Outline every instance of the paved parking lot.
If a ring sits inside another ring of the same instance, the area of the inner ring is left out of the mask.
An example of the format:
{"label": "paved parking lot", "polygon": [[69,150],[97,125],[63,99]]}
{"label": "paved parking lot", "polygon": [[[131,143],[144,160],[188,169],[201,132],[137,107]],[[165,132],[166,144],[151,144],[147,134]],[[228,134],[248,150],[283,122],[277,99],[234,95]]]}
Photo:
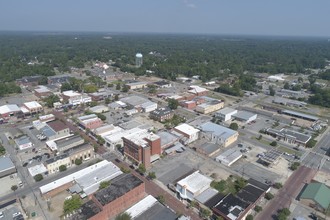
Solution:
{"label": "paved parking lot", "polygon": [[0,211],[2,211],[4,216],[4,217],[0,219],[2,220],[12,220],[13,218],[13,214],[16,213],[22,213],[22,209],[21,211],[17,206],[10,206],[6,208],[2,210],[1,209]]}
{"label": "paved parking lot", "polygon": [[11,186],[15,185],[18,186],[18,184],[21,180],[17,174],[12,174],[12,175],[4,177],[0,179],[1,184],[0,191],[0,196],[3,196],[11,192],[12,192],[11,187]]}

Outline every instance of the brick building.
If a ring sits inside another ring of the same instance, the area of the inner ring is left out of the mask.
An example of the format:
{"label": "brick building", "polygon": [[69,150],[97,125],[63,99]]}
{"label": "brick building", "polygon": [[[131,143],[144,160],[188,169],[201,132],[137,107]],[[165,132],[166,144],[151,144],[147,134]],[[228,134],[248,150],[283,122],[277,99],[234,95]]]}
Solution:
{"label": "brick building", "polygon": [[124,149],[124,154],[133,161],[137,164],[141,163],[145,165],[146,168],[150,167],[152,162],[158,159],[159,159],[161,152],[161,144],[160,137],[152,133],[147,132],[146,130],[142,130],[141,132],[126,136],[121,139],[123,139]]}
{"label": "brick building", "polygon": [[85,129],[95,129],[99,127],[103,124],[103,121],[94,114],[89,114],[91,115],[87,115],[79,117],[78,116],[79,124]]}
{"label": "brick building", "polygon": [[164,108],[159,108],[155,110],[150,113],[150,118],[156,120],[160,122],[165,122],[163,121],[171,119],[174,116],[174,112],[168,107],[162,107]]}

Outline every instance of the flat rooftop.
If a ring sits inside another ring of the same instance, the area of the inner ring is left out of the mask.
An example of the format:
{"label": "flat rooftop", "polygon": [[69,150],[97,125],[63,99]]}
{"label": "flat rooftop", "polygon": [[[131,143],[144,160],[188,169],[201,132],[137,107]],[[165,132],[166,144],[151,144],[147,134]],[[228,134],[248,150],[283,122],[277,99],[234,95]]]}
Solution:
{"label": "flat rooftop", "polygon": [[232,130],[228,128],[211,122],[207,122],[201,125],[200,124],[200,129],[204,132],[208,133],[212,133],[212,134],[221,138],[225,140],[238,133],[237,132],[237,131]]}
{"label": "flat rooftop", "polygon": [[0,172],[2,172],[10,169],[15,168],[15,166],[9,157],[0,157]]}
{"label": "flat rooftop", "polygon": [[127,193],[133,189],[139,186],[144,183],[140,179],[135,176],[131,174],[124,174],[122,175],[117,177],[111,181],[111,185],[110,186],[99,191],[94,194],[95,198],[99,201],[102,206],[104,206],[109,203],[119,198]]}
{"label": "flat rooftop", "polygon": [[121,101],[126,104],[133,106],[139,106],[143,104],[144,103],[149,102],[149,100],[145,98],[138,96],[130,96],[128,97],[123,98],[119,101]]}
{"label": "flat rooftop", "polygon": [[167,208],[163,205],[158,202],[157,201],[154,205],[140,215],[133,219],[136,220],[175,220],[177,219],[177,215],[169,209]]}
{"label": "flat rooftop", "polygon": [[196,171],[196,172],[186,177],[178,182],[176,183],[178,184],[185,187],[187,190],[194,194],[198,192],[201,192],[205,190],[210,187],[210,183],[213,181],[211,179],[199,173],[199,171]]}
{"label": "flat rooftop", "polygon": [[257,114],[251,112],[245,111],[238,111],[237,113],[233,115],[233,117],[243,120],[247,121],[248,120],[252,117],[256,116]]}
{"label": "flat rooftop", "polygon": [[232,109],[232,108],[227,107],[225,108],[224,108],[220,110],[219,110],[215,113],[225,115],[235,112],[237,112],[237,110],[236,109]]}
{"label": "flat rooftop", "polygon": [[193,135],[199,132],[199,130],[185,123],[180,125],[179,125],[175,127],[176,130],[181,131],[181,132],[189,135]]}
{"label": "flat rooftop", "polygon": [[65,147],[69,145],[76,144],[74,143],[78,144],[76,146],[83,141],[84,141],[84,139],[78,135],[73,135],[75,136],[72,136],[61,139],[55,141],[57,148],[57,149],[61,150],[60,149]]}
{"label": "flat rooftop", "polygon": [[305,119],[313,121],[315,121],[319,120],[319,118],[315,116],[310,115],[298,112],[289,110],[283,110],[282,113],[294,116]]}
{"label": "flat rooftop", "polygon": [[68,126],[62,122],[58,120],[53,121],[49,122],[46,124],[56,132],[58,132],[63,130],[68,129]]}

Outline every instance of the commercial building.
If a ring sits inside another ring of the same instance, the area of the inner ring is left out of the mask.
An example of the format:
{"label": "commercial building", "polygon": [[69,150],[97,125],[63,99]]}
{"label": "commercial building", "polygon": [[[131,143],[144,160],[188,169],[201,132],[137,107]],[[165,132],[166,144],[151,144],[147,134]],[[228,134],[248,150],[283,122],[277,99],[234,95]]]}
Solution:
{"label": "commercial building", "polygon": [[38,87],[34,89],[34,93],[37,97],[42,98],[44,98],[52,94],[52,92],[45,86],[42,85],[38,86]]}
{"label": "commercial building", "polygon": [[265,153],[260,155],[258,161],[263,164],[267,166],[271,166],[278,163],[278,162],[280,158],[283,153],[280,151],[276,149],[271,149]]}
{"label": "commercial building", "polygon": [[48,172],[47,168],[43,165],[45,164],[39,164],[28,168],[29,174],[30,172],[31,177],[33,177],[39,174],[47,174]]}
{"label": "commercial building", "polygon": [[25,150],[32,147],[33,145],[29,137],[27,136],[24,136],[20,137],[16,139],[15,138],[15,142],[17,146],[20,150]]}
{"label": "commercial building", "polygon": [[152,220],[175,220],[177,219],[177,215],[172,211],[160,203],[159,203],[157,199],[150,195],[149,195],[125,211],[125,213],[129,214],[133,220],[143,220],[147,219]]}
{"label": "commercial building", "polygon": [[197,96],[203,96],[207,95],[207,94],[209,90],[206,89],[199,86],[193,85],[192,84],[189,88],[188,92],[193,94]]}
{"label": "commercial building", "polygon": [[281,113],[286,115],[294,117],[299,118],[310,121],[318,121],[319,119],[319,118],[314,116],[298,112],[289,110],[282,110]]}
{"label": "commercial building", "polygon": [[33,114],[38,113],[44,110],[43,109],[43,108],[38,102],[34,101],[30,101],[32,102],[27,102],[23,104],[23,107],[27,109],[30,114]]}
{"label": "commercial building", "polygon": [[236,141],[238,137],[238,132],[230,129],[226,127],[210,122],[206,122],[198,127],[201,131],[201,136],[208,139],[210,141],[217,144],[221,145],[222,147],[226,147],[230,145]]}
{"label": "commercial building", "polygon": [[313,182],[308,184],[306,188],[305,187],[299,198],[300,202],[305,205],[310,207],[316,210],[323,212],[327,211],[330,205],[330,188],[326,185],[322,183],[317,182]]}
{"label": "commercial building", "polygon": [[130,82],[132,83],[127,83],[124,85],[129,87],[128,88],[132,90],[139,89],[147,88],[147,85],[150,83],[146,82]]}
{"label": "commercial building", "polygon": [[131,174],[124,174],[119,176],[112,180],[110,186],[99,191],[92,195],[92,200],[100,206],[102,211],[90,218],[91,220],[108,219],[112,218],[116,216],[139,201],[144,198],[145,192],[145,185],[143,181]]}
{"label": "commercial building", "polygon": [[40,128],[37,127],[37,129],[41,131],[42,134],[46,136],[48,140],[53,140],[69,136],[70,134],[70,130],[68,126],[62,122],[58,120],[54,120],[56,121],[52,121],[45,123],[41,123]]}
{"label": "commercial building", "polygon": [[200,113],[207,114],[212,112],[217,111],[222,108],[224,107],[224,102],[221,100],[214,99],[209,97],[204,96],[200,98],[203,98],[205,101],[205,103],[198,105],[197,104],[196,111]]}
{"label": "commercial building", "polygon": [[37,75],[35,76],[26,76],[16,80],[16,83],[23,86],[35,86],[39,84],[39,82],[43,77],[44,76]]}
{"label": "commercial building", "polygon": [[232,116],[235,120],[240,121],[245,123],[249,123],[257,119],[257,114],[245,111],[238,111],[237,113],[232,115]]}
{"label": "commercial building", "polygon": [[215,154],[220,151],[221,147],[219,144],[210,143],[206,143],[196,147],[196,152],[203,154],[210,157],[214,155]]}
{"label": "commercial building", "polygon": [[46,144],[52,151],[62,152],[70,149],[80,145],[84,143],[84,139],[82,138],[78,135],[74,135],[72,136],[71,136],[53,141],[47,141]]}
{"label": "commercial building", "polygon": [[265,129],[265,133],[279,139],[287,142],[291,144],[296,144],[300,145],[305,146],[310,139],[311,141],[311,136],[292,130],[290,130],[283,128],[280,130],[270,128],[266,128],[268,129]]}
{"label": "commercial building", "polygon": [[171,146],[176,142],[178,141],[180,137],[172,133],[170,133],[166,131],[161,131],[155,134],[160,137],[161,143],[161,147],[162,151],[167,148]]}
{"label": "commercial building", "polygon": [[157,109],[157,103],[149,101],[150,102],[143,103],[141,106],[142,111],[147,113],[150,112],[151,112]]}
{"label": "commercial building", "polygon": [[223,164],[227,166],[230,166],[238,160],[243,156],[241,152],[239,150],[235,149],[229,149],[227,150],[215,158],[216,161]]}
{"label": "commercial building", "polygon": [[154,82],[155,85],[160,88],[168,88],[172,87],[172,84],[168,81],[163,80],[161,81]]}
{"label": "commercial building", "polygon": [[46,122],[54,121],[56,119],[54,115],[52,114],[46,114],[48,115],[43,115],[39,116],[39,121],[43,123],[48,123]]}
{"label": "commercial building", "polygon": [[91,97],[92,101],[100,101],[113,96],[114,94],[114,92],[113,91],[105,90],[107,91],[103,91],[92,93],[90,93],[89,96]]}
{"label": "commercial building", "polygon": [[195,101],[181,101],[179,104],[183,107],[191,110],[196,108],[197,104]]}
{"label": "commercial building", "polygon": [[115,133],[109,135],[103,136],[104,139],[106,143],[105,142],[105,146],[106,146],[113,150],[114,148],[118,146],[122,147],[123,145],[123,141],[122,137],[128,136],[133,134],[141,132],[142,129],[138,128],[132,128],[132,129],[121,131],[119,131]]}
{"label": "commercial building", "polygon": [[107,112],[109,111],[109,107],[103,105],[99,105],[97,106],[91,107],[89,110],[94,113],[102,113]]}
{"label": "commercial building", "polygon": [[20,108],[15,104],[6,104],[8,105],[4,105],[0,107],[0,113],[1,117],[6,119],[7,118],[14,116],[17,116],[21,114],[22,113]]}
{"label": "commercial building", "polygon": [[90,103],[92,100],[92,98],[86,95],[84,95],[80,93],[70,90],[68,91],[66,91],[62,92],[62,96],[64,101],[72,105],[78,105],[86,103]]}
{"label": "commercial building", "polygon": [[186,144],[192,143],[198,139],[200,130],[197,129],[185,123],[175,127],[174,130],[175,131],[183,135],[184,136],[183,141]]}
{"label": "commercial building", "polygon": [[174,117],[174,112],[168,107],[161,107],[163,108],[159,108],[155,110],[150,113],[150,118],[160,122],[163,122],[167,120],[172,119],[173,115]]}
{"label": "commercial building", "polygon": [[98,136],[98,135],[102,137],[106,136],[119,132],[123,131],[123,129],[117,126],[115,126],[111,124],[110,125],[108,124],[104,124],[104,125],[93,130],[92,129],[92,133],[96,136]]}
{"label": "commercial building", "polygon": [[180,197],[180,198],[185,199],[191,201],[201,193],[210,187],[210,185],[212,181],[213,180],[199,173],[199,171],[197,171],[192,174],[182,179],[176,183],[176,190]]}
{"label": "commercial building", "polygon": [[95,157],[94,151],[94,147],[89,144],[85,144],[83,145],[77,146],[69,149],[63,152],[69,155],[70,160],[72,164],[75,164],[76,159],[80,159],[83,162]]}
{"label": "commercial building", "polygon": [[15,166],[9,157],[0,157],[0,178],[7,176],[11,174],[16,173],[16,168]]}
{"label": "commercial building", "polygon": [[44,166],[45,165],[47,169],[49,174],[53,174],[54,173],[59,172],[59,167],[63,165],[67,167],[69,167],[71,166],[71,162],[68,154],[61,154],[63,155],[56,156],[53,158],[49,159],[44,162]]}
{"label": "commercial building", "polygon": [[130,159],[137,164],[141,164],[140,163],[144,164],[146,168],[150,168],[152,162],[160,158],[161,152],[161,146],[160,137],[156,135],[145,130],[141,130],[141,132],[125,136],[121,139],[123,139],[124,151],[124,155],[128,157]]}
{"label": "commercial building", "polygon": [[95,129],[99,127],[103,124],[103,122],[98,116],[94,114],[89,114],[91,115],[87,115],[79,117],[78,118],[78,122],[81,127],[85,129],[91,129],[89,130]]}
{"label": "commercial building", "polygon": [[61,86],[64,82],[65,83],[69,82],[69,79],[72,78],[70,74],[64,74],[60,75],[50,76],[48,78],[48,84],[57,85]]}
{"label": "commercial building", "polygon": [[215,113],[215,116],[221,120],[222,121],[226,121],[231,120],[232,116],[238,112],[236,109],[232,109],[232,108],[227,107],[225,108],[224,108],[220,110]]}
{"label": "commercial building", "polygon": [[139,96],[132,95],[134,96],[131,96],[123,98],[120,100],[121,102],[126,104],[129,110],[130,109],[134,109],[134,108],[140,111],[141,111],[141,107],[144,103],[151,102],[147,99]]}
{"label": "commercial building", "polygon": [[308,104],[305,102],[299,101],[291,99],[281,97],[277,96],[275,96],[274,100],[273,98],[273,103],[287,106],[300,107],[304,107]]}
{"label": "commercial building", "polygon": [[44,197],[48,198],[52,197],[61,192],[68,189],[76,184],[77,184],[76,180],[83,178],[88,175],[92,175],[87,178],[87,180],[92,181],[93,181],[92,186],[95,182],[99,185],[99,178],[94,178],[93,173],[99,176],[99,173],[103,173],[102,176],[101,181],[105,178],[110,178],[106,176],[112,176],[113,178],[121,174],[122,174],[119,167],[118,167],[112,163],[105,160],[102,161],[97,163],[71,174],[44,185],[39,188],[41,193]]}

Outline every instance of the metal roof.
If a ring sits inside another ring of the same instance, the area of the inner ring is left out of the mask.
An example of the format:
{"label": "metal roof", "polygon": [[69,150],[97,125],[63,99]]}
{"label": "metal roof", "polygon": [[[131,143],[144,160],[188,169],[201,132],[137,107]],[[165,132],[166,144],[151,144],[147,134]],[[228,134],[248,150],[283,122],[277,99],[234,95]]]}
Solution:
{"label": "metal roof", "polygon": [[227,107],[225,108],[224,108],[216,112],[218,114],[226,115],[229,114],[237,112],[237,110],[236,109],[232,109],[232,108]]}
{"label": "metal roof", "polygon": [[310,183],[305,189],[302,194],[301,193],[300,199],[309,199],[313,200],[317,203],[323,208],[326,209],[329,207],[330,203],[330,189],[325,184],[321,183]]}
{"label": "metal roof", "polygon": [[200,129],[204,132],[208,133],[208,132],[225,140],[229,138],[237,133],[237,131],[232,130],[228,128],[211,122],[207,122],[201,125],[200,124]]}
{"label": "metal roof", "polygon": [[298,112],[289,110],[283,110],[282,113],[291,115],[296,116],[303,118],[309,119],[315,121],[319,120],[319,118],[315,116],[310,115]]}
{"label": "metal roof", "polygon": [[247,121],[251,118],[257,115],[257,114],[246,111],[238,111],[237,113],[233,115],[233,117],[241,119]]}
{"label": "metal roof", "polygon": [[177,182],[177,184],[184,187],[190,192],[194,194],[196,193],[200,193],[209,188],[212,181],[210,178],[203,175],[198,172],[200,171],[196,171],[196,172],[192,174]]}
{"label": "metal roof", "polygon": [[15,104],[7,104],[9,105],[4,105],[0,107],[0,114],[4,114],[14,112],[18,112],[22,110]]}
{"label": "metal roof", "polygon": [[14,168],[15,168],[15,166],[9,157],[0,157],[0,172]]}

